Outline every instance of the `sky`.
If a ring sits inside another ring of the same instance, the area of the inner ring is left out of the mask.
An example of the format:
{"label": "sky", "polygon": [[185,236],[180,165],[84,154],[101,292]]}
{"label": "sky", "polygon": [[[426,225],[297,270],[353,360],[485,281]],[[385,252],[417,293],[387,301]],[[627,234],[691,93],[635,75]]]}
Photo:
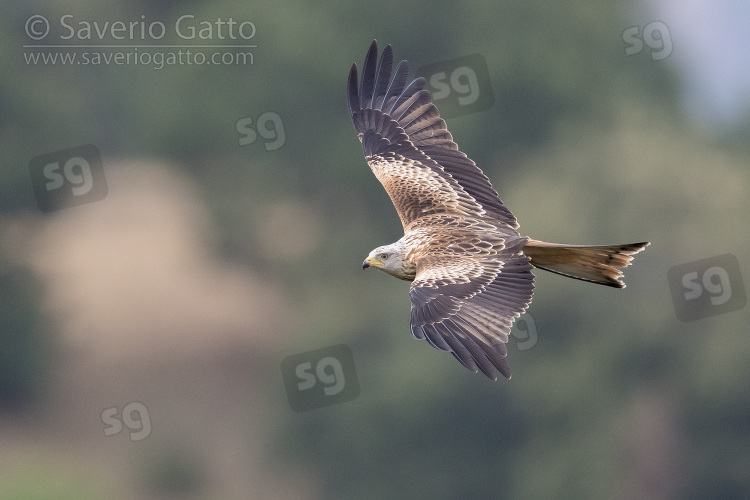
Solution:
{"label": "sky", "polygon": [[674,50],[668,61],[676,66],[684,78],[686,86],[683,90],[684,105],[688,113],[708,127],[715,125],[734,125],[750,112],[750,3],[746,0],[648,0],[648,5],[658,20],[663,21],[669,28]]}

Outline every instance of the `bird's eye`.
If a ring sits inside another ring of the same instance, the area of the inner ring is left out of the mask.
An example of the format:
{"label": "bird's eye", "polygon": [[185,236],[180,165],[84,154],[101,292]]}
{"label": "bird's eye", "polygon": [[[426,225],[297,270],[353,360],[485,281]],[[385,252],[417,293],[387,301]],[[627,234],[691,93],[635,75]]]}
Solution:
{"label": "bird's eye", "polygon": [[380,255],[380,258],[383,260],[387,259],[388,255],[384,253]]}

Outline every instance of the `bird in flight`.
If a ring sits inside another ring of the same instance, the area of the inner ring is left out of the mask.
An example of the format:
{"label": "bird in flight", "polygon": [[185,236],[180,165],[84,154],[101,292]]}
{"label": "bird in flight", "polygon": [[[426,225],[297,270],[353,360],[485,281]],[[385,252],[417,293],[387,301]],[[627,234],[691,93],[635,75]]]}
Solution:
{"label": "bird in flight", "polygon": [[502,202],[488,179],[475,163],[459,150],[424,85],[426,80],[420,77],[408,82],[409,65],[404,59],[393,69],[393,53],[390,45],[386,46],[378,62],[377,42],[373,41],[366,56],[359,85],[357,66],[353,63],[348,80],[348,107],[368,164],[389,195],[404,227],[404,236],[394,243],[378,247],[371,251],[363,263],[363,268],[376,268],[410,283],[411,312],[410,329],[415,338],[425,340],[435,348],[450,352],[464,367],[496,380],[497,372],[510,379],[511,372],[506,361],[508,336],[513,323],[527,308],[531,301],[534,287],[533,267],[573,278],[623,289],[622,270],[649,242],[601,246],[556,244],[535,240],[519,234],[516,218]]}

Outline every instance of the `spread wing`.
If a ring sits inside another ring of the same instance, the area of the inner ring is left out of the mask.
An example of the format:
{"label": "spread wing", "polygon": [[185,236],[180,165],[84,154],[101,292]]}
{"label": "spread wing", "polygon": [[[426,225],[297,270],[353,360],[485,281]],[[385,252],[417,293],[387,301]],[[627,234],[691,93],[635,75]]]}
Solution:
{"label": "spread wing", "polygon": [[491,217],[514,231],[518,228],[515,217],[503,204],[488,179],[472,160],[459,150],[424,85],[424,78],[417,78],[407,85],[409,64],[402,60],[393,71],[393,51],[390,45],[385,48],[377,66],[377,42],[373,41],[366,56],[360,86],[358,82],[356,64],[351,67],[348,84],[348,105],[366,160],[388,193],[398,213],[404,228],[422,216],[447,213],[475,217]]}
{"label": "spread wing", "polygon": [[[508,336],[513,322],[526,310],[533,294],[534,279],[528,257],[521,253],[527,239],[520,237],[510,238],[506,235],[489,230],[477,231],[475,226],[484,224],[479,221],[459,220],[449,227],[436,229],[431,223],[432,236],[426,246],[419,251],[420,257],[416,258],[417,272],[410,289],[411,303],[411,332],[417,338],[427,340],[433,347],[450,352],[467,368],[475,372],[480,371],[495,381],[497,370],[508,379],[511,373],[506,361]],[[422,237],[417,228],[414,234],[417,239]]]}

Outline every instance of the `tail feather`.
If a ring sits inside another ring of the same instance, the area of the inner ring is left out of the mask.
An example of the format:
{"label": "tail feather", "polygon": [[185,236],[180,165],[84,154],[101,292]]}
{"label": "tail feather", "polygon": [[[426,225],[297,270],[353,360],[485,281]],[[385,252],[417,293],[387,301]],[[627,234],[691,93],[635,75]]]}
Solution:
{"label": "tail feather", "polygon": [[624,289],[625,283],[620,279],[624,275],[619,268],[627,267],[635,255],[651,243],[644,242],[630,244],[598,246],[553,244],[530,239],[524,248],[524,253],[530,258],[530,262],[534,267],[572,278]]}

